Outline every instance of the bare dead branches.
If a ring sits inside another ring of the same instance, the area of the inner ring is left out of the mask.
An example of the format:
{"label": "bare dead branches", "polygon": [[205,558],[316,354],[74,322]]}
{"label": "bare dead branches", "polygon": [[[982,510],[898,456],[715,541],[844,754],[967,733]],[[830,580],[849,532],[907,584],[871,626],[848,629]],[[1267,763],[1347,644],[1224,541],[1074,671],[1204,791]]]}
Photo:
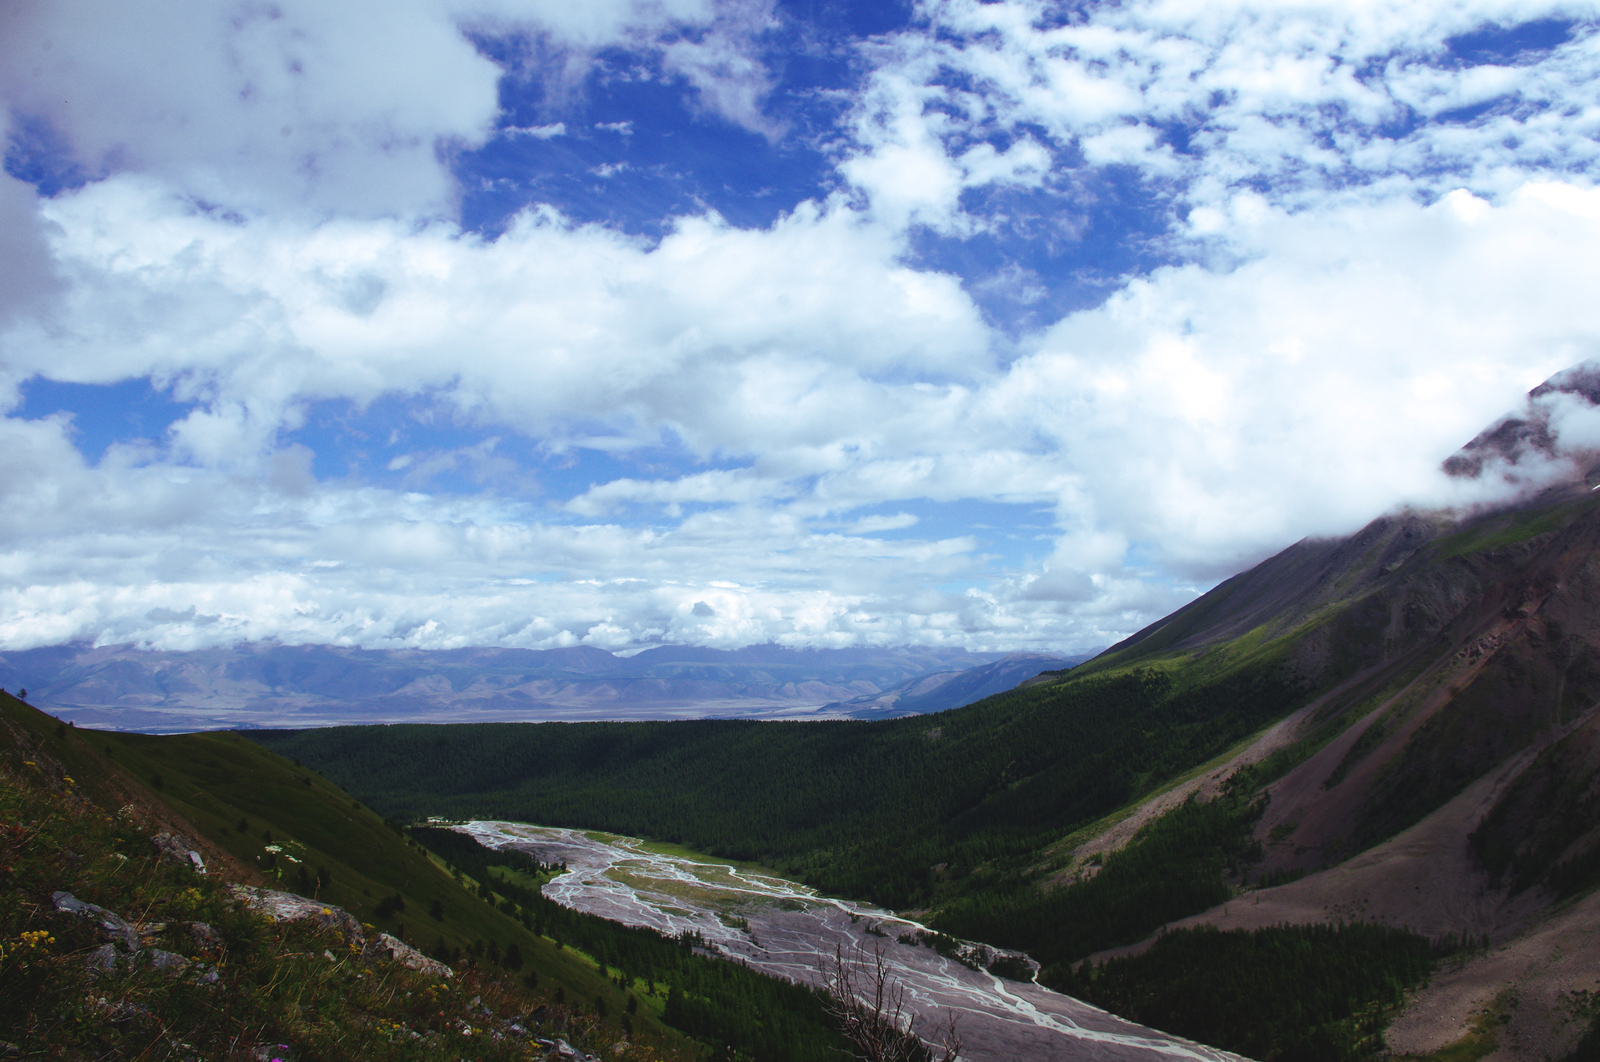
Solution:
{"label": "bare dead branches", "polygon": [[837,944],[833,961],[824,961],[823,973],[830,1000],[827,1008],[863,1062],[935,1062],[935,1049],[940,1051],[936,1062],[957,1062],[961,1046],[954,1011],[948,1011],[938,1047],[917,1032],[915,1015],[906,1009],[904,985],[892,977],[881,943],[869,953],[858,943],[848,960]]}

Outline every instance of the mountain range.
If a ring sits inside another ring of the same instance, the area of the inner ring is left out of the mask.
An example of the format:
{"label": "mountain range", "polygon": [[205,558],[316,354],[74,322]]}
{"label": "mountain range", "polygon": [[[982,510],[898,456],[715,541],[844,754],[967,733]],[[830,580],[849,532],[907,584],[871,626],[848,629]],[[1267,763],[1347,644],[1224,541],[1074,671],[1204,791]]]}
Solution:
{"label": "mountain range", "polygon": [[792,649],[774,645],[728,650],[666,645],[625,657],[587,646],[551,649],[370,650],[341,646],[248,644],[191,651],[154,651],[132,646],[66,645],[0,655],[0,686],[29,690],[29,701],[77,724],[122,730],[168,732],[231,728],[320,726],[372,722],[454,722],[478,720],[601,720],[712,717],[777,718],[885,717],[960,707],[1050,668],[1062,668],[1087,658],[929,648]]}

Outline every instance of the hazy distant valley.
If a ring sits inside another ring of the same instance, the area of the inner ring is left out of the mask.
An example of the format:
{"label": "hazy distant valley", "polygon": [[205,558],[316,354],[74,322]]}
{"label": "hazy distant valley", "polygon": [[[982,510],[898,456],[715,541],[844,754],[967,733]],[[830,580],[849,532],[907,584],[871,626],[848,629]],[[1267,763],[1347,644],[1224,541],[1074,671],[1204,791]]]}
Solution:
{"label": "hazy distant valley", "polygon": [[1005,690],[1046,670],[1066,668],[1089,657],[920,648],[796,650],[764,645],[731,651],[667,645],[624,658],[590,646],[559,649],[368,650],[330,646],[245,645],[188,652],[150,651],[128,646],[62,646],[0,655],[0,687],[29,690],[29,701],[79,725],[150,732],[259,727],[304,727],[359,723],[720,718],[879,718],[950,709]]}

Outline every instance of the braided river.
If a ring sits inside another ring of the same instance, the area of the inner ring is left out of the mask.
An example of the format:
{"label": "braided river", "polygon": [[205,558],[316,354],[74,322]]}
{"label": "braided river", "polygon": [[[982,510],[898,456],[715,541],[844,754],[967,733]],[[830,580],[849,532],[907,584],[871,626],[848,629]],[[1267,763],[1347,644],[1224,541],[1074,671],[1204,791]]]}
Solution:
{"label": "braided river", "polygon": [[[544,895],[564,905],[632,926],[649,927],[668,935],[697,932],[710,952],[776,976],[811,985],[823,985],[825,968],[840,954],[871,964],[880,952],[892,978],[903,987],[907,1009],[917,1016],[915,1028],[933,1042],[953,1012],[962,1043],[961,1058],[970,1062],[1053,1062],[1057,1060],[1168,1062],[1235,1062],[1239,1057],[1122,1020],[1088,1004],[1027,981],[1009,979],[946,956],[913,941],[928,929],[920,924],[870,905],[821,896],[807,886],[706,857],[663,853],[637,838],[500,821],[476,821],[454,827],[490,847],[519,849],[546,863],[564,863],[569,869],[544,886]],[[996,953],[980,945],[969,945],[963,955],[985,967]],[[1031,961],[1016,955],[1015,971],[1037,969]]]}

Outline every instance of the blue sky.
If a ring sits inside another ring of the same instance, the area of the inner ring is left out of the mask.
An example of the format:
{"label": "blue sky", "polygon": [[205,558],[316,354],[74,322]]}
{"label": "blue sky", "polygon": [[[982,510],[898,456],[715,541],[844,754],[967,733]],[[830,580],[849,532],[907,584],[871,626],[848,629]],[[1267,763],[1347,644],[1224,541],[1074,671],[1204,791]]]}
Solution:
{"label": "blue sky", "polygon": [[1490,0],[1448,4],[1046,3],[644,2],[178,3],[145,13],[88,0],[10,4],[0,36],[5,166],[0,182],[0,452],[0,649],[83,639],[179,648],[252,639],[396,646],[916,643],[1065,651],[1109,644],[1301,536],[1345,533],[1397,505],[1464,506],[1480,499],[1438,476],[1438,462],[1547,375],[1598,353],[1600,42],[1595,4]]}

